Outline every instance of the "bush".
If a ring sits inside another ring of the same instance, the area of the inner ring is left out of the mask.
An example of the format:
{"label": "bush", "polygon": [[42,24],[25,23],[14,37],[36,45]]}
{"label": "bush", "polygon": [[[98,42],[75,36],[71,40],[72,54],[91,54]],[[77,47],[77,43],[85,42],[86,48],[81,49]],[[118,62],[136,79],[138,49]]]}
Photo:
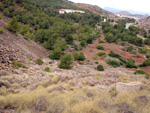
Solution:
{"label": "bush", "polygon": [[43,61],[39,58],[37,59],[36,60],[36,64],[41,65],[43,64]]}
{"label": "bush", "polygon": [[50,68],[48,67],[47,66],[44,70],[44,71],[49,72],[50,72]]}
{"label": "bush", "polygon": [[139,65],[141,67],[145,67],[150,66],[150,59],[148,59],[144,61],[143,64]]}
{"label": "bush", "polygon": [[121,66],[120,65],[116,60],[110,60],[106,63],[116,68],[117,67]]}
{"label": "bush", "polygon": [[93,39],[90,37],[89,37],[86,42],[89,44],[92,44],[93,43]]}
{"label": "bush", "polygon": [[115,53],[112,51],[109,52],[111,53],[107,54],[111,57],[119,59],[121,62],[126,63],[126,62],[120,55]]}
{"label": "bush", "polygon": [[83,39],[80,43],[81,46],[84,47],[86,46],[86,41],[84,40]]}
{"label": "bush", "polygon": [[137,71],[133,73],[135,74],[140,74],[145,75],[145,78],[148,79],[149,79],[149,74],[142,70],[137,70]]}
{"label": "bush", "polygon": [[77,61],[79,57],[79,53],[78,52],[74,52],[76,53],[73,53],[74,60],[76,60]]}
{"label": "bush", "polygon": [[127,48],[127,52],[129,52],[133,54],[136,54],[136,49],[132,46],[128,46]]}
{"label": "bush", "polygon": [[84,55],[84,53],[80,52],[81,53],[76,52],[74,53],[73,54],[74,60],[79,61],[84,61],[86,59]]}
{"label": "bush", "polygon": [[104,67],[102,65],[98,65],[97,68],[98,71],[104,71]]}
{"label": "bush", "polygon": [[139,53],[144,54],[148,53],[147,52],[147,49],[145,48],[139,48]]}
{"label": "bush", "polygon": [[99,43],[106,43],[102,40],[100,40]]}
{"label": "bush", "polygon": [[78,57],[79,62],[80,61],[84,61],[86,59],[84,53],[80,52],[79,56]]}
{"label": "bush", "polygon": [[132,59],[130,59],[126,62],[125,67],[128,68],[137,68],[136,64],[135,66],[135,61]]}
{"label": "bush", "polygon": [[73,66],[72,67],[73,60],[74,60],[72,55],[68,53],[62,57],[59,65],[59,68],[68,69],[72,68]]}
{"label": "bush", "polygon": [[73,42],[73,36],[70,34],[69,34],[65,37],[65,41],[69,44],[72,44]]}
{"label": "bush", "polygon": [[53,60],[59,60],[62,54],[63,53],[61,48],[58,46],[54,47],[56,48],[50,53],[49,59],[50,58]]}
{"label": "bush", "polygon": [[1,35],[4,31],[2,27],[0,29],[0,33]]}
{"label": "bush", "polygon": [[19,67],[26,68],[25,64],[22,63],[17,61],[14,61],[10,63],[13,65]]}
{"label": "bush", "polygon": [[105,58],[107,56],[106,53],[102,52],[96,54],[102,58]]}
{"label": "bush", "polygon": [[100,50],[104,50],[104,47],[101,45],[97,45],[96,48]]}

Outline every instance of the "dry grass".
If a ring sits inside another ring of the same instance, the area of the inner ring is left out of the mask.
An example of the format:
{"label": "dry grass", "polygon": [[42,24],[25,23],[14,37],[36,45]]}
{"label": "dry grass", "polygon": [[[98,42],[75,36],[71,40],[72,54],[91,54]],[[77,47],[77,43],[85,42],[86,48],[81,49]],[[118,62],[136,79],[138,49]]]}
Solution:
{"label": "dry grass", "polygon": [[147,94],[150,94],[150,91],[144,90],[142,92],[128,93],[116,93],[118,94],[114,96],[116,97],[112,97],[111,94],[106,91],[101,92],[101,91],[95,89],[87,86],[87,87],[82,86],[82,87],[76,88],[75,87],[72,91],[69,84],[61,83],[60,83],[56,85],[55,84],[45,88],[43,86],[39,86],[36,90],[17,94],[10,94],[6,96],[0,96],[0,109],[3,109],[8,107],[16,110],[16,112],[25,113],[36,113],[40,112],[55,113],[109,113],[107,112],[114,113],[149,113],[150,111],[150,96]]}

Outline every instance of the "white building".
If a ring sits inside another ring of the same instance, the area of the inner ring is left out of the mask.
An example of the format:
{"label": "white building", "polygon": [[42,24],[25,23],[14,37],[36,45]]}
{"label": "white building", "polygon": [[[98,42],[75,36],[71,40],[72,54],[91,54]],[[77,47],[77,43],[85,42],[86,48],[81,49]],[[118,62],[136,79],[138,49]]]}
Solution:
{"label": "white building", "polygon": [[68,13],[85,13],[85,11],[76,10],[68,9],[59,9],[59,13],[61,14]]}

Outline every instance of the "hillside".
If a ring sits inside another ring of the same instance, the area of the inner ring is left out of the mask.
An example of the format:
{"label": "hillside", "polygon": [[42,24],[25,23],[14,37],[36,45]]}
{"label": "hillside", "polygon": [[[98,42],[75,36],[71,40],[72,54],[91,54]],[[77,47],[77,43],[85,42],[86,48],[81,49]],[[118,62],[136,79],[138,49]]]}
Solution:
{"label": "hillside", "polygon": [[[130,18],[120,19],[113,14],[102,9],[100,7],[87,4],[75,4],[67,0],[1,0],[0,3],[0,82],[0,113],[149,113],[150,111],[150,59],[150,35],[143,29],[134,24],[135,20]],[[86,11],[83,13],[68,13],[60,14],[59,11],[60,8]],[[128,23],[132,24],[127,30],[126,27]],[[103,20],[107,17],[106,21]]]}
{"label": "hillside", "polygon": [[[6,20],[2,19],[4,20],[0,20],[0,26],[3,27],[4,31],[4,33],[2,34],[0,34],[0,42],[1,40],[0,51],[1,52],[0,59],[1,63],[0,64],[0,70],[9,69],[9,71],[13,71],[13,67],[9,68],[10,65],[8,64],[13,61],[20,61],[25,63],[27,62],[29,58],[34,59],[47,57],[48,55],[48,50],[47,50],[41,45],[38,44],[33,41],[29,40],[29,41],[23,38],[24,37],[20,34],[17,36],[6,30],[5,31],[4,27],[8,24],[4,22],[8,20]],[[3,18],[5,18],[4,16]]]}
{"label": "hillside", "polygon": [[143,18],[140,19],[140,21],[144,24],[150,24],[150,16]]}
{"label": "hillside", "polygon": [[103,9],[96,5],[93,5],[81,3],[77,3],[76,5],[75,3],[75,6],[83,8],[86,7],[93,11],[94,11],[95,14],[101,14],[99,15],[107,17],[112,20],[113,18],[113,20],[117,20],[120,18],[118,18],[112,13]]}

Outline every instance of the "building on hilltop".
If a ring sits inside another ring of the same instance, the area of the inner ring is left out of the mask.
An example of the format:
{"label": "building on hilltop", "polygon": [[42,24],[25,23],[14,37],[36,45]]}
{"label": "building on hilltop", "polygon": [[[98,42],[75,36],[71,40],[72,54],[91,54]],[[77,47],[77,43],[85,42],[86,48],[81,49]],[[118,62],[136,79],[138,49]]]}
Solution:
{"label": "building on hilltop", "polygon": [[61,14],[68,13],[85,13],[85,11],[76,10],[68,9],[59,9],[59,13]]}

